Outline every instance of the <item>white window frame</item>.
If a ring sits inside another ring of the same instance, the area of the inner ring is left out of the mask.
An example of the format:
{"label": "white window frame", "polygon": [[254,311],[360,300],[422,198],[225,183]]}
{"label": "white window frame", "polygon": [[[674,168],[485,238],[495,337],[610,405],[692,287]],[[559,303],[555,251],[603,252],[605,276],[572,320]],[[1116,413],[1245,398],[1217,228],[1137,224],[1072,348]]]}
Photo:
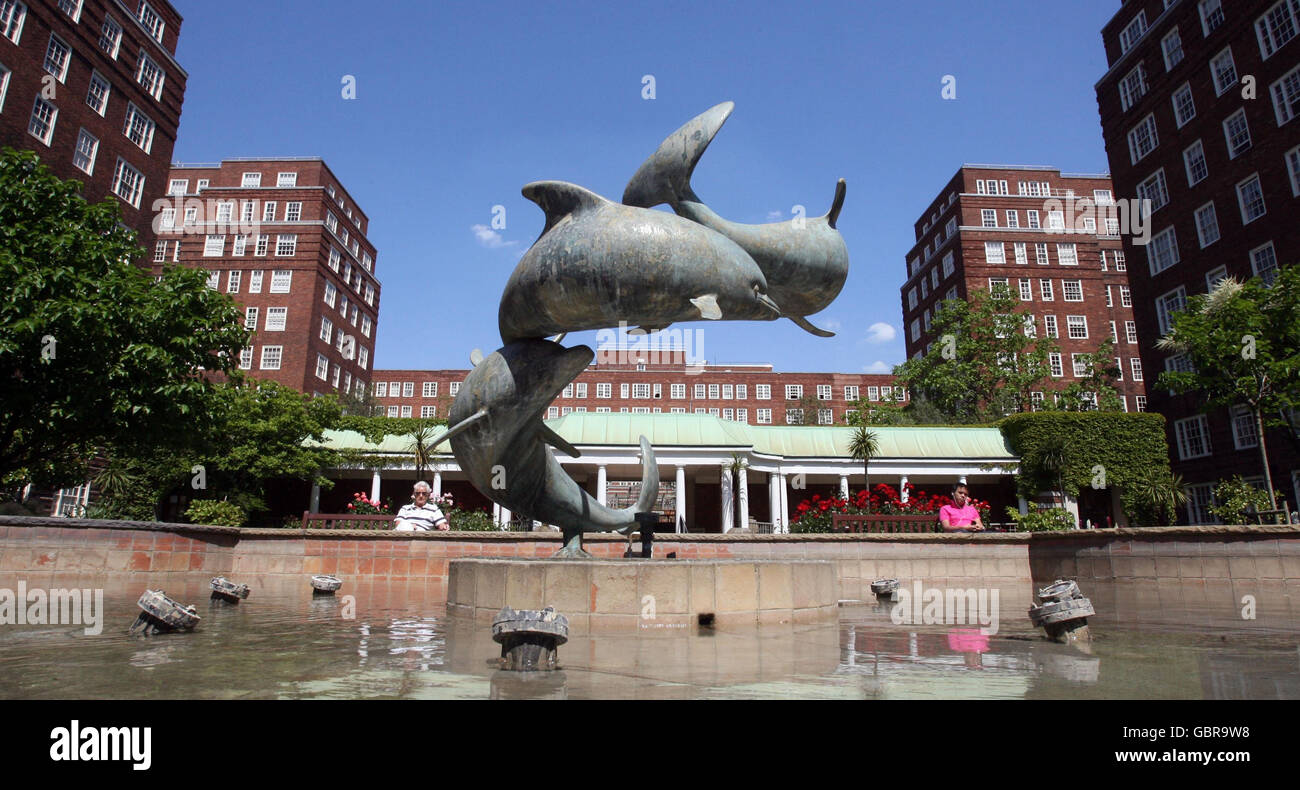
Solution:
{"label": "white window frame", "polygon": [[[1222,124],[1226,148],[1230,159],[1234,159],[1250,150],[1253,146],[1253,140],[1244,106],[1223,120]],[[1232,126],[1238,119],[1245,134],[1245,144],[1234,148]]]}
{"label": "white window frame", "polygon": [[[156,127],[155,122],[146,114],[139,109],[134,103],[128,102],[128,108],[125,116],[123,132],[124,136],[147,154],[151,153],[151,149]],[[139,131],[138,140],[136,136],[137,126]]]}
{"label": "white window frame", "polygon": [[[1082,280],[1062,280],[1062,293],[1064,302],[1084,302],[1084,293],[1082,284]],[[1071,285],[1074,285],[1078,293],[1078,298],[1071,298]]]}
{"label": "white window frame", "polygon": [[[1188,460],[1212,455],[1212,448],[1206,415],[1200,414],[1180,420],[1174,422],[1177,448],[1180,460]],[[1200,446],[1199,453],[1192,443],[1194,438]]]}
{"label": "white window frame", "polygon": [[[1221,238],[1221,234],[1214,202],[1210,201],[1196,209],[1193,214],[1200,248],[1204,249]],[[1204,218],[1208,215],[1208,223]]]}
{"label": "white window frame", "polygon": [[283,359],[283,346],[263,346],[259,367],[262,370],[280,370]]}
{"label": "white window frame", "polygon": [[[55,77],[60,84],[65,84],[73,53],[70,45],[56,34],[51,32],[42,66],[44,70]],[[54,58],[54,69],[50,68],[52,59]]]}
{"label": "white window frame", "polygon": [[261,172],[243,172],[241,178],[241,188],[260,188],[262,176]]}
{"label": "white window frame", "polygon": [[1179,30],[1176,25],[1161,39],[1161,50],[1167,72],[1171,70],[1183,60],[1184,54]]}
{"label": "white window frame", "polygon": [[[139,208],[145,184],[145,179],[144,175],[119,157],[116,165],[111,190],[119,197],[135,208]],[[134,176],[134,180],[128,183],[129,176]],[[123,194],[123,187],[128,194]]]}
{"label": "white window frame", "polygon": [[[88,175],[93,176],[100,140],[84,128],[80,129],[75,147],[73,160],[74,166]],[[89,152],[85,149],[89,140]]]}
{"label": "white window frame", "polygon": [[[1131,128],[1127,135],[1131,159],[1131,164],[1135,164],[1147,156],[1159,146],[1158,134],[1154,116],[1154,113],[1150,113]],[[1144,135],[1149,139],[1150,147],[1139,153],[1140,142],[1144,136],[1138,133],[1144,131],[1148,134]]]}
{"label": "white window frame", "polygon": [[[38,93],[35,98],[31,115],[28,125],[28,133],[46,145],[50,146],[58,115],[58,108],[53,104],[47,101]],[[37,133],[37,125],[38,121],[43,129],[42,135]],[[42,113],[38,118],[38,113],[43,110],[49,115],[47,120]]]}
{"label": "white window frame", "polygon": [[144,88],[145,92],[157,100],[161,101],[166,79],[166,72],[158,63],[154,61],[142,50],[140,54],[136,77],[136,81]]}
{"label": "white window frame", "polygon": [[[1181,260],[1176,235],[1175,227],[1171,225],[1153,237],[1147,247],[1147,254],[1150,274],[1153,276],[1178,264]],[[1167,260],[1164,254],[1166,243],[1168,254]]]}
{"label": "white window frame", "polygon": [[[1067,337],[1070,339],[1089,339],[1089,334],[1087,322],[1087,317],[1082,315],[1067,315]],[[1076,334],[1076,330],[1080,330],[1081,334]]]}
{"label": "white window frame", "polygon": [[[1190,83],[1185,82],[1182,86],[1175,90],[1171,96],[1171,102],[1173,107],[1176,126],[1180,129],[1196,117],[1196,111],[1194,97],[1190,87]],[[1185,103],[1190,109],[1190,114],[1184,116],[1182,111]],[[1184,103],[1180,98],[1186,98]]]}
{"label": "white window frame", "polygon": [[277,172],[277,188],[288,188],[297,186],[298,173],[295,171],[293,172]]}
{"label": "white window frame", "polygon": [[272,273],[270,286],[268,290],[269,293],[279,293],[286,294],[291,292],[293,270],[273,270]]}
{"label": "white window frame", "polygon": [[1005,246],[1005,242],[994,242],[984,241],[986,264],[999,265],[1006,263]]}
{"label": "white window frame", "polygon": [[[1180,285],[1156,298],[1156,311],[1158,328],[1162,336],[1169,334],[1172,327],[1172,315],[1186,308],[1187,296],[1185,286]],[[1174,303],[1178,303],[1176,309],[1170,308]]]}
{"label": "white window frame", "polygon": [[[1273,101],[1277,123],[1279,128],[1300,115],[1300,64],[1270,85],[1270,95]],[[1291,0],[1299,5],[1300,0]]]}
{"label": "white window frame", "polygon": [[[1236,186],[1236,190],[1241,218],[1243,225],[1247,225],[1267,214],[1267,207],[1265,203],[1262,183],[1257,172],[1239,182]],[[1251,218],[1247,216],[1247,201],[1242,189],[1253,182],[1255,184],[1259,197],[1259,204],[1262,210]]]}
{"label": "white window frame", "polygon": [[[1209,62],[1209,66],[1212,78],[1212,82],[1215,88],[1216,96],[1221,96],[1237,85],[1239,78],[1230,46],[1226,46],[1212,57]],[[1225,55],[1228,68],[1220,69],[1217,65],[1224,57]],[[1225,79],[1221,81],[1221,77],[1227,77],[1230,70],[1230,79]]]}
{"label": "white window frame", "polygon": [[291,257],[296,254],[297,234],[277,234],[275,257]]}
{"label": "white window frame", "polygon": [[[1208,177],[1208,163],[1205,157],[1202,141],[1198,139],[1183,151],[1183,159],[1189,187],[1196,185]],[[1203,172],[1199,178],[1194,178],[1194,163],[1199,163],[1200,168]],[[1195,152],[1195,157],[1189,156]]]}
{"label": "white window frame", "polygon": [[[1255,24],[1262,59],[1266,60],[1300,34],[1300,0],[1279,0],[1258,17]],[[1278,28],[1283,24],[1290,28],[1290,36],[1279,42],[1277,38]]]}
{"label": "white window frame", "polygon": [[16,45],[20,45],[22,32],[27,12],[26,4],[19,2],[13,2],[9,6],[7,15],[0,16],[0,35],[9,40]]}
{"label": "white window frame", "polygon": [[1253,414],[1247,406],[1239,404],[1232,407],[1229,414],[1233,437],[1234,449],[1239,450],[1258,448],[1259,440],[1256,423]]}
{"label": "white window frame", "polygon": [[[1261,278],[1266,284],[1271,285],[1275,279],[1278,271],[1278,263],[1273,241],[1269,241],[1250,250],[1249,255],[1253,275]],[[1271,261],[1271,266],[1260,266],[1259,256],[1266,250]]]}

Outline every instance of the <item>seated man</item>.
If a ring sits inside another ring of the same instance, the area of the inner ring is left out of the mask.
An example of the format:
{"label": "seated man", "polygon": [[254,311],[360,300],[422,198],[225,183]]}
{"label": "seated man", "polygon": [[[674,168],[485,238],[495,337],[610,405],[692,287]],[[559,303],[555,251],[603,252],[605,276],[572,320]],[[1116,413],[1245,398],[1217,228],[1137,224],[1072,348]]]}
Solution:
{"label": "seated man", "polygon": [[396,517],[396,531],[429,531],[435,528],[444,531],[449,530],[449,521],[438,507],[430,503],[431,488],[425,481],[418,481],[414,486],[412,498],[413,502],[402,507]]}
{"label": "seated man", "polygon": [[967,487],[963,484],[959,484],[955,488],[952,495],[953,505],[945,505],[940,508],[940,520],[944,532],[980,532],[984,530],[978,509],[971,503]]}

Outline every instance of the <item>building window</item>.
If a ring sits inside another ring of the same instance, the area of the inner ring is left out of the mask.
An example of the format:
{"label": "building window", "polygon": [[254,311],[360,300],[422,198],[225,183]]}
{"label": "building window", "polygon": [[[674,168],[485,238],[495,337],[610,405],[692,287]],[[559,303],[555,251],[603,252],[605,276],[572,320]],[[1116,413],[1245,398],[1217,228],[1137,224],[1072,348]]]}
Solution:
{"label": "building window", "polygon": [[1182,311],[1186,305],[1186,291],[1184,285],[1179,287],[1157,298],[1156,306],[1159,330],[1162,335],[1167,335],[1172,328],[1172,317],[1174,313]]}
{"label": "building window", "polygon": [[1126,111],[1138,101],[1147,91],[1147,81],[1144,66],[1140,63],[1120,81],[1119,86],[1122,110]]}
{"label": "building window", "polygon": [[270,293],[290,293],[291,288],[292,274],[292,270],[276,270],[272,272],[271,282],[269,290]]}
{"label": "building window", "polygon": [[1126,307],[1132,307],[1132,303],[1131,290],[1129,286],[1119,286],[1121,298],[1121,306]]}
{"label": "building window", "polygon": [[1086,378],[1089,374],[1089,365],[1083,354],[1072,353],[1072,373],[1075,378]]}
{"label": "building window", "polygon": [[1206,274],[1207,291],[1213,290],[1219,282],[1227,277],[1227,271],[1226,266],[1219,266]]}
{"label": "building window", "polygon": [[113,192],[135,208],[139,208],[145,181],[143,174],[119,158],[117,162],[112,188]]}
{"label": "building window", "polygon": [[1010,292],[1009,289],[1009,278],[988,278],[988,284],[990,293],[1003,296],[1008,296]]}
{"label": "building window", "polygon": [[1146,22],[1145,11],[1139,11],[1136,17],[1126,26],[1121,30],[1119,41],[1122,53],[1126,52],[1132,48],[1145,32],[1147,27]]}
{"label": "building window", "polygon": [[432,418],[436,417],[436,406],[421,406],[421,410],[420,414],[421,418]]}
{"label": "building window", "polygon": [[1150,201],[1151,205],[1150,210],[1153,212],[1160,209],[1168,203],[1169,199],[1163,168],[1161,168],[1137,186],[1137,194],[1140,199]]}
{"label": "building window", "polygon": [[295,222],[300,221],[301,217],[302,202],[290,202],[286,204],[285,221],[288,222]]}
{"label": "building window", "polygon": [[284,331],[285,329],[287,314],[287,307],[268,307],[267,310],[264,331]]}
{"label": "building window", "polygon": [[786,400],[797,400],[803,398],[803,389],[802,385],[785,385],[785,396]]}
{"label": "building window", "polygon": [[1259,277],[1267,285],[1272,285],[1277,275],[1278,266],[1273,242],[1269,241],[1265,244],[1250,251],[1250,259],[1254,275]]}
{"label": "building window", "polygon": [[333,325],[329,318],[323,317],[322,316],[319,336],[321,340],[328,344],[332,343],[333,333]]}
{"label": "building window", "polygon": [[755,384],[756,394],[756,399],[763,400],[771,400],[771,385],[765,384]]}
{"label": "building window", "polygon": [[297,234],[281,234],[277,236],[276,257],[283,257],[293,256],[296,252]]}
{"label": "building window", "polygon": [[1058,352],[1051,352],[1049,355],[1049,361],[1050,375],[1055,378],[1060,378],[1064,376],[1062,354]]}
{"label": "building window", "polygon": [[756,424],[766,425],[772,423],[772,409],[756,409]]}
{"label": "building window", "polygon": [[133,104],[128,103],[128,108],[123,132],[126,137],[145,152],[150,153],[156,125],[153,120],[143,113]]}
{"label": "building window", "polygon": [[943,276],[945,279],[953,274],[955,269],[954,254],[951,252],[945,254],[942,260],[942,264]]}
{"label": "building window", "polygon": [[262,174],[259,172],[247,172],[242,174],[241,187],[244,188],[259,188],[261,185],[261,180]]}
{"label": "building window", "polygon": [[816,390],[818,400],[831,400],[833,397],[831,385],[817,385]]}
{"label": "building window", "polygon": [[1235,449],[1239,450],[1259,447],[1257,425],[1253,414],[1247,406],[1237,405],[1231,409],[1231,422]]}
{"label": "building window", "polygon": [[982,227],[991,228],[997,227],[996,214],[996,210],[992,209],[985,209],[981,211],[982,219]]}
{"label": "building window", "polygon": [[1208,169],[1201,140],[1197,140],[1185,150],[1183,154],[1189,187],[1194,185],[1205,179],[1208,175]]}
{"label": "building window", "polygon": [[262,222],[272,222],[275,220],[275,216],[277,204],[275,201],[266,201],[263,206],[263,213]]}
{"label": "building window", "polygon": [[1180,128],[1195,117],[1196,113],[1193,96],[1190,85],[1185,83],[1171,96],[1176,124]]}
{"label": "building window", "polygon": [[269,234],[260,234],[257,238],[255,251],[255,255],[263,257],[267,255],[269,244]]}
{"label": "building window", "polygon": [[137,78],[137,82],[144,88],[146,92],[157,100],[161,100],[165,79],[165,73],[162,68],[148,57],[145,53],[141,52]]}
{"label": "building window", "polygon": [[1006,222],[1006,226],[1009,228],[1019,228],[1019,215],[1017,210],[1005,210]]}
{"label": "building window", "polygon": [[785,409],[785,421],[787,425],[803,425],[803,409]]}
{"label": "building window", "polygon": [[686,389],[685,384],[675,383],[670,385],[670,399],[686,399]]}
{"label": "building window", "polygon": [[217,235],[209,235],[205,237],[204,257],[218,257],[223,256],[225,236]]}
{"label": "building window", "polygon": [[163,39],[163,35],[165,28],[165,24],[161,18],[148,4],[142,0],[139,7],[138,14],[139,20],[150,33],[154,39],[161,43]]}
{"label": "building window", "polygon": [[1230,158],[1235,158],[1251,148],[1252,142],[1244,108],[1241,108],[1223,122],[1225,137]]}
{"label": "building window", "polygon": [[818,409],[817,413],[818,425],[834,425],[833,413],[833,409]]}
{"label": "building window", "polygon": [[1039,211],[1035,210],[1026,210],[1027,226],[1030,229],[1040,229]]}
{"label": "building window", "polygon": [[1136,357],[1130,358],[1130,365],[1131,377],[1134,382],[1141,382],[1144,380],[1141,359]]}
{"label": "building window", "polygon": [[231,270],[227,276],[227,293],[239,294],[242,277],[242,271],[236,270]]}
{"label": "building window", "polygon": [[1043,316],[1044,324],[1044,334],[1046,338],[1059,338],[1057,316],[1048,314]]}
{"label": "building window", "polygon": [[368,283],[365,289],[365,300],[368,305],[373,305],[375,290],[373,285]]}
{"label": "building window", "polygon": [[369,316],[361,316],[361,331],[364,337],[370,337],[372,328],[372,323]]}
{"label": "building window", "polygon": [[1226,47],[1210,61],[1210,67],[1217,96],[1221,96],[1228,90],[1235,86],[1238,80],[1234,62],[1230,47]]}
{"label": "building window", "polygon": [[253,354],[253,349],[251,347],[240,350],[239,360],[239,368],[243,370],[248,370],[252,368]]}
{"label": "building window", "polygon": [[1298,26],[1300,26],[1300,3],[1295,0],[1280,0],[1256,20],[1256,29],[1259,39],[1261,54],[1265,60],[1296,36]]}
{"label": "building window", "polygon": [[1201,248],[1205,248],[1220,238],[1220,233],[1214,203],[1210,202],[1197,209],[1194,213],[1196,227]]}
{"label": "building window", "polygon": [[1214,504],[1213,482],[1186,486],[1188,514],[1189,524],[1198,525],[1215,523],[1216,519],[1210,511],[1210,507]]}
{"label": "building window", "polygon": [[282,346],[263,346],[262,351],[260,369],[265,370],[280,370],[283,348]]}
{"label": "building window", "polygon": [[80,130],[73,158],[74,165],[88,175],[93,175],[94,168],[99,144],[99,140],[84,129]]}
{"label": "building window", "polygon": [[0,33],[16,45],[20,43],[21,33],[27,10],[23,3],[12,0],[1,0],[0,5]]}
{"label": "building window", "polygon": [[116,60],[120,49],[123,31],[122,27],[110,16],[106,16],[102,23],[100,36],[98,40],[98,45],[111,59]]}
{"label": "building window", "polygon": [[1005,253],[1005,245],[1001,242],[984,242],[985,250],[986,263],[993,264],[1006,264]]}
{"label": "building window", "polygon": [[1158,146],[1158,140],[1154,114],[1150,114],[1129,131],[1128,138],[1132,164],[1136,164]]}
{"label": "building window", "polygon": [[1036,324],[1033,315],[1024,315],[1024,321],[1023,332],[1026,337],[1031,338],[1037,338],[1037,333]]}
{"label": "building window", "polygon": [[1049,265],[1050,263],[1048,244],[1044,242],[1045,243],[1036,243],[1036,263],[1039,265]]}
{"label": "building window", "polygon": [[1062,280],[1063,298],[1065,302],[1083,302],[1083,296],[1082,285],[1080,280]]}
{"label": "building window", "polygon": [[327,380],[329,370],[329,363],[327,357],[318,353],[316,364],[315,376],[322,381]]}
{"label": "building window", "polygon": [[1049,302],[1054,300],[1054,293],[1053,284],[1050,279],[1040,279],[1040,297],[1042,301]]}
{"label": "building window", "polygon": [[1078,266],[1077,248],[1075,243],[1066,243],[1064,244],[1057,244],[1058,258],[1059,264],[1063,266]]}
{"label": "building window", "polygon": [[1266,213],[1264,198],[1258,174],[1254,174],[1237,185],[1237,191],[1243,224],[1248,224],[1262,216]]}
{"label": "building window", "polygon": [[30,134],[48,146],[51,140],[58,112],[56,107],[38,95],[35,100],[28,130]]}
{"label": "building window", "polygon": [[[1271,86],[1270,93],[1273,99],[1278,126],[1282,126],[1300,114],[1300,67],[1299,65]],[[1300,7],[1299,1],[1296,7]]]}
{"label": "building window", "polygon": [[428,398],[437,397],[438,382],[434,381],[424,381],[422,385],[421,397]]}
{"label": "building window", "polygon": [[1174,422],[1180,460],[1186,460],[1211,455],[1211,447],[1206,415],[1198,415]]}
{"label": "building window", "polygon": [[[108,99],[111,92],[111,87],[108,81],[96,71],[92,71],[90,82],[86,98],[86,103],[101,116],[105,115]],[[182,182],[188,185],[188,181]]]}
{"label": "building window", "polygon": [[297,172],[280,172],[277,176],[277,187],[296,187],[298,174]]}
{"label": "building window", "polygon": [[1176,238],[1175,228],[1171,226],[1152,238],[1148,246],[1147,252],[1150,272],[1153,276],[1165,270],[1178,263],[1180,259]]}
{"label": "building window", "polygon": [[61,83],[65,82],[69,64],[71,52],[70,47],[61,39],[57,35],[51,34],[47,47],[44,63],[44,69]]}
{"label": "building window", "polygon": [[1162,39],[1161,46],[1165,64],[1167,71],[1172,70],[1183,58],[1183,50],[1180,35],[1177,27],[1175,27]]}
{"label": "building window", "polygon": [[860,390],[858,386],[844,386],[844,399],[849,402],[857,401],[859,398],[859,394]]}
{"label": "building window", "polygon": [[364,347],[360,347],[357,351],[357,361],[359,366],[363,369],[367,368],[368,360],[368,349]]}
{"label": "building window", "polygon": [[1087,317],[1083,316],[1071,315],[1067,317],[1067,334],[1070,339],[1088,339]]}

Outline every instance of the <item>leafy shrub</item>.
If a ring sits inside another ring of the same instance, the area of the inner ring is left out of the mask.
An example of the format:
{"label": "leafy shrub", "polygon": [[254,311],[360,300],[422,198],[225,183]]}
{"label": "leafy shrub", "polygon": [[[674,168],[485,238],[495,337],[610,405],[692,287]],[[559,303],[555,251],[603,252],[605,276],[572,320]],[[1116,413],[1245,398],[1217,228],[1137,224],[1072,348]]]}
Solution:
{"label": "leafy shrub", "polygon": [[247,519],[243,510],[233,503],[215,500],[194,500],[187,509],[185,515],[190,523],[221,526],[242,527]]}
{"label": "leafy shrub", "polygon": [[1032,508],[1025,514],[1021,514],[1015,507],[1006,507],[1007,514],[1016,523],[1016,531],[1031,532],[1056,531],[1064,531],[1077,528],[1077,522],[1073,514],[1062,508],[1054,508],[1042,509]]}
{"label": "leafy shrub", "polygon": [[[1226,524],[1246,524],[1255,522],[1254,512],[1272,510],[1274,506],[1265,490],[1254,486],[1238,475],[1230,479],[1221,481],[1214,491],[1215,504],[1209,508],[1211,513]],[[1279,491],[1275,491],[1275,498],[1280,499],[1283,494]]]}
{"label": "leafy shrub", "polygon": [[389,515],[393,513],[391,501],[372,500],[362,492],[354,493],[354,500],[346,506],[349,514],[362,515]]}
{"label": "leafy shrub", "polygon": [[481,510],[467,510],[452,506],[442,508],[449,521],[450,529],[456,531],[500,531],[499,527],[493,521],[492,514]]}

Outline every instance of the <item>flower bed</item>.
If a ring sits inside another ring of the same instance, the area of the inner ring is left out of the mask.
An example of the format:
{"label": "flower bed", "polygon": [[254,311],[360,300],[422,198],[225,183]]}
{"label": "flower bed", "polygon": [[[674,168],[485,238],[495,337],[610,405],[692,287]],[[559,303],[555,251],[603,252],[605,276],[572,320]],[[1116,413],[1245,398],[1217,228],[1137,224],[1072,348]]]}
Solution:
{"label": "flower bed", "polygon": [[[819,494],[800,503],[791,518],[790,532],[795,533],[817,533],[833,531],[832,519],[835,514],[863,515],[932,515],[937,520],[940,507],[953,504],[951,498],[944,494],[933,495],[906,483],[907,501],[903,501],[899,490],[890,485],[881,483],[873,487],[870,493],[864,489],[846,499],[838,497],[822,498]],[[991,508],[988,502],[972,498],[970,502],[979,510],[982,521],[987,525]]]}

